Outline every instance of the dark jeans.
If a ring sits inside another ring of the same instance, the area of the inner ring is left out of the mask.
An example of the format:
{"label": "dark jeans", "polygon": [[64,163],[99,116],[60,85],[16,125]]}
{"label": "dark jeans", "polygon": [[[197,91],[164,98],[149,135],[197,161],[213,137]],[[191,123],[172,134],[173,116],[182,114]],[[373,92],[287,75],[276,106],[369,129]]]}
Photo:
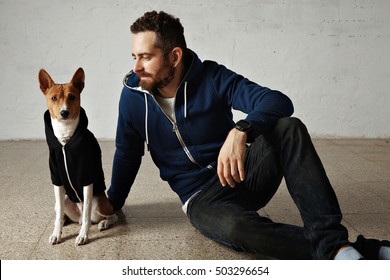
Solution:
{"label": "dark jeans", "polygon": [[[193,226],[206,236],[216,241],[242,251],[257,253],[279,259],[331,259],[339,248],[348,243],[348,233],[345,227],[340,224],[342,217],[336,196],[310,138],[306,128],[300,120],[295,118],[281,118],[267,134],[260,136],[248,148],[245,162],[246,180],[233,188],[221,186],[217,176],[196,196],[189,203],[187,213]],[[304,224],[303,228],[297,226],[274,222],[268,218],[260,216],[257,211],[268,203],[277,190],[283,177],[285,178],[288,190],[298,209]]]}

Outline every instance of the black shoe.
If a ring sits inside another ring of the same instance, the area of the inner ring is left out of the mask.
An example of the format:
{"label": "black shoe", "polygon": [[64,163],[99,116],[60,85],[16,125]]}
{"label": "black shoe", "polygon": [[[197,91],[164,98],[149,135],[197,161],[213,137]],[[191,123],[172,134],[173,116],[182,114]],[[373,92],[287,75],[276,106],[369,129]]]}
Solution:
{"label": "black shoe", "polygon": [[367,260],[378,260],[379,252],[380,248],[383,246],[390,247],[390,242],[386,240],[381,241],[376,239],[367,239],[365,238],[361,235],[359,235],[356,241],[357,242],[350,244]]}

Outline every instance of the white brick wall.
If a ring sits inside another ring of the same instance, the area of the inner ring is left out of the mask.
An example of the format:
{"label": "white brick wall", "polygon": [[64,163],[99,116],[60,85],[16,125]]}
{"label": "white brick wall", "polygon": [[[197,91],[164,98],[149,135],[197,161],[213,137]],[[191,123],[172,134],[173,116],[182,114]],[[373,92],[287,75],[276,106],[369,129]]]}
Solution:
{"label": "white brick wall", "polygon": [[295,116],[300,117],[307,125],[312,135],[318,137],[390,137],[390,94],[389,89],[390,67],[390,1],[384,0],[330,0],[297,1],[249,0],[210,1],[150,0],[139,1],[123,0],[110,1],[60,0],[0,0],[0,139],[39,139],[44,137],[42,116],[46,108],[44,98],[38,87],[37,74],[40,68],[45,68],[57,82],[68,82],[77,67],[82,66],[86,71],[86,88],[81,100],[90,118],[90,127],[97,137],[113,139],[115,135],[118,102],[123,75],[132,67],[129,24],[150,9],[164,10],[181,18],[189,47],[198,53],[201,58],[215,60],[265,86],[281,90],[291,98],[295,105]]}

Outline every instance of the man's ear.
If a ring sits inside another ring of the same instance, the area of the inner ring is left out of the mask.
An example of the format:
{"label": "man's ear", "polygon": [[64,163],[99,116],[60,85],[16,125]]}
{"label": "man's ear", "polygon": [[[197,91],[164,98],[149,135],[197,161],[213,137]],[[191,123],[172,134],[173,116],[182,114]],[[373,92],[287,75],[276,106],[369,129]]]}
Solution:
{"label": "man's ear", "polygon": [[171,53],[172,53],[172,58],[174,68],[175,67],[182,61],[183,57],[183,50],[179,47],[177,47],[173,49]]}

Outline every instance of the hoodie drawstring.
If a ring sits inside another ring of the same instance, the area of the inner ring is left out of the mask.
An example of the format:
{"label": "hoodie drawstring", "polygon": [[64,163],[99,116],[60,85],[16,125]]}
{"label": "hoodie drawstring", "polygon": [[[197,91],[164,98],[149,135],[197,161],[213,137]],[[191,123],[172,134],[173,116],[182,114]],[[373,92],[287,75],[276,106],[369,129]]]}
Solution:
{"label": "hoodie drawstring", "polygon": [[[149,147],[148,127],[148,104],[147,93],[145,92],[143,92],[144,93],[145,101],[145,111],[146,109],[145,116],[145,133],[147,148],[148,152],[150,150]],[[131,89],[135,89],[127,85],[127,81],[130,75],[131,75],[134,73],[132,69],[124,78],[123,80],[123,84],[126,88]],[[137,90],[139,90],[142,92],[142,90],[141,88]]]}
{"label": "hoodie drawstring", "polygon": [[184,85],[184,117],[186,120],[187,116],[187,82],[185,82]]}
{"label": "hoodie drawstring", "polygon": [[145,101],[145,134],[147,149],[149,152],[149,145],[148,128],[148,104],[147,93],[144,93]]}

